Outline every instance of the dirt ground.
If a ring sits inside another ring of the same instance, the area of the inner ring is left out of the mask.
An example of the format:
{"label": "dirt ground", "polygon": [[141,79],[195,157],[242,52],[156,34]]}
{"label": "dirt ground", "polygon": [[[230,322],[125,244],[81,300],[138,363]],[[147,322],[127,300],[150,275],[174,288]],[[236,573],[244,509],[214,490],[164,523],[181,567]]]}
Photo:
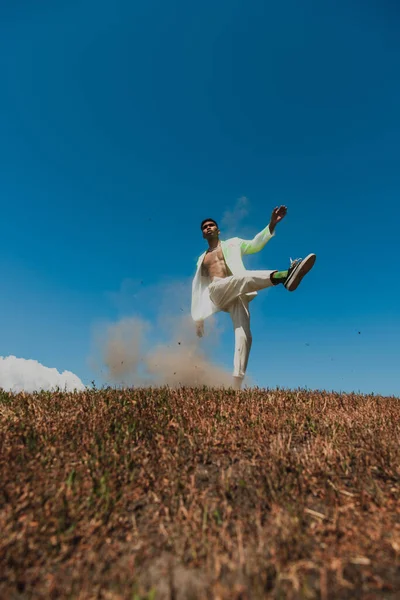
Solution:
{"label": "dirt ground", "polygon": [[50,393],[10,395],[0,391],[0,599],[56,598],[153,600],[238,599],[400,599],[400,399],[375,396],[348,395],[320,392],[252,389],[238,393],[214,389],[142,389],[86,391],[78,394]]}

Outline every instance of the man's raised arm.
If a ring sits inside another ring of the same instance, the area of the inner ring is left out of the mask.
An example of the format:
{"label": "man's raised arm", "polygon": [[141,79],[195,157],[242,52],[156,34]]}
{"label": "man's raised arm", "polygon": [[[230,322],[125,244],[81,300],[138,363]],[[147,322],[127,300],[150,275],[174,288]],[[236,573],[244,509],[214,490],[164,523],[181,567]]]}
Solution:
{"label": "man's raised arm", "polygon": [[275,233],[275,228],[278,223],[286,216],[287,212],[287,206],[281,206],[275,208],[272,213],[269,225],[259,233],[251,240],[241,240],[241,248],[242,254],[250,254],[255,253],[261,250],[271,238]]}

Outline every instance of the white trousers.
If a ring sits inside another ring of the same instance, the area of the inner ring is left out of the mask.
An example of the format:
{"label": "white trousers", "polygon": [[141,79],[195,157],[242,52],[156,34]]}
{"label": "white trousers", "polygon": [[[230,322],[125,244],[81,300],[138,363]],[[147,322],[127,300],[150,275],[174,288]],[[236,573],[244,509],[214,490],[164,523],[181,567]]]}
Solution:
{"label": "white trousers", "polygon": [[252,337],[250,327],[250,314],[248,305],[249,301],[245,294],[263,289],[272,286],[271,275],[276,271],[270,271],[259,270],[255,271],[246,271],[245,275],[222,278],[215,277],[209,286],[210,297],[212,301],[219,309],[230,313],[233,324],[235,335],[234,368],[233,374],[234,378],[241,380],[244,378],[248,362],[252,341]]}

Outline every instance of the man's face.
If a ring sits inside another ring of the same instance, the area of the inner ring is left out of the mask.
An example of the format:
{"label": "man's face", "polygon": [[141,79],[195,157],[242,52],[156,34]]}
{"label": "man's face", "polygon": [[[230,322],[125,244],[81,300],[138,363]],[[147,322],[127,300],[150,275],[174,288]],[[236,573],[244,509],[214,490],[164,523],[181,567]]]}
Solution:
{"label": "man's face", "polygon": [[203,237],[204,238],[208,240],[213,238],[218,237],[219,233],[220,233],[218,228],[216,224],[212,221],[206,221],[203,225],[202,227]]}

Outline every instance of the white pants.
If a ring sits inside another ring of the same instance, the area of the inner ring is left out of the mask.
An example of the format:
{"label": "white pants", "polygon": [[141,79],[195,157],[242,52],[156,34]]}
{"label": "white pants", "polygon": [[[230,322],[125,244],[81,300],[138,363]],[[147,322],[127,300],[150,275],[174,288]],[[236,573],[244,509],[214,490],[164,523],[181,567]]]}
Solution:
{"label": "white pants", "polygon": [[230,313],[233,324],[235,335],[234,367],[233,376],[241,381],[244,378],[248,362],[252,341],[252,337],[250,327],[250,315],[246,293],[253,292],[272,286],[271,275],[276,271],[268,271],[259,270],[255,271],[246,271],[246,274],[241,276],[229,276],[225,278],[221,278],[215,277],[209,286],[210,298],[215,305],[222,310]]}

